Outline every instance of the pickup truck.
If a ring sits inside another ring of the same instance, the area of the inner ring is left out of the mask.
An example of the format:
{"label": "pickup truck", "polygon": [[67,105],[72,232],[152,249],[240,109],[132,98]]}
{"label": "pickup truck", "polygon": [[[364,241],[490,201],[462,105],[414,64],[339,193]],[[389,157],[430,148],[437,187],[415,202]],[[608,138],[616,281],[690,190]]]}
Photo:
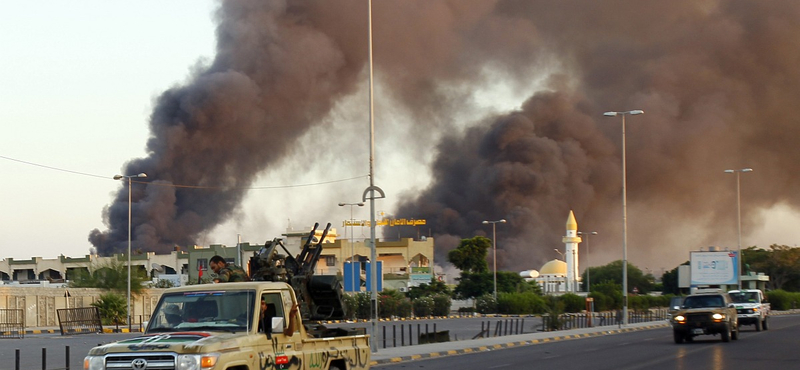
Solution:
{"label": "pickup truck", "polygon": [[756,331],[768,330],[768,319],[770,312],[770,305],[767,301],[765,296],[761,290],[755,289],[746,289],[744,290],[734,290],[728,292],[734,302],[738,315],[738,320],[740,325],[755,325]]}
{"label": "pickup truck", "polygon": [[707,293],[693,294],[686,297],[680,307],[671,318],[675,343],[692,342],[694,337],[700,335],[720,335],[723,342],[728,342],[732,339],[737,340],[739,336],[739,330],[737,313],[732,300],[728,294],[719,292],[720,293]]}
{"label": "pickup truck", "polygon": [[96,347],[90,350],[84,361],[84,370],[124,369],[139,370],[213,370],[296,369],[344,370],[369,368],[371,352],[368,338],[363,329],[328,329],[303,322],[295,290],[286,282],[250,282],[195,285],[167,289],[161,297],[143,334],[138,337]]}

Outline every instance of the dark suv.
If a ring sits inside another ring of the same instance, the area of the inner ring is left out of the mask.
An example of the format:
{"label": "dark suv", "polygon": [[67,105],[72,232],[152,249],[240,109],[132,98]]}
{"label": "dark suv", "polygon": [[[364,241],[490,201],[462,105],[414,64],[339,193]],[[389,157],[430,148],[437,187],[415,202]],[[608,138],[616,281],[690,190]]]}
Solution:
{"label": "dark suv", "polygon": [[684,341],[691,342],[696,335],[713,335],[720,334],[723,342],[728,342],[732,339],[737,341],[739,334],[737,312],[731,299],[727,293],[704,293],[687,296],[684,300],[678,311],[673,314],[671,321],[673,327],[674,341],[679,344]]}

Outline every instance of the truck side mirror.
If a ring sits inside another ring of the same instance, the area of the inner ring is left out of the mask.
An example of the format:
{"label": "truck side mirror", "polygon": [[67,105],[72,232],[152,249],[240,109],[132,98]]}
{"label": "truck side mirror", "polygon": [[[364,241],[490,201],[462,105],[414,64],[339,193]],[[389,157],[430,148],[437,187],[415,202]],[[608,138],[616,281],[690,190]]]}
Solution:
{"label": "truck side mirror", "polygon": [[282,317],[274,317],[272,318],[271,327],[271,332],[274,333],[281,333],[283,332],[283,328],[284,318]]}

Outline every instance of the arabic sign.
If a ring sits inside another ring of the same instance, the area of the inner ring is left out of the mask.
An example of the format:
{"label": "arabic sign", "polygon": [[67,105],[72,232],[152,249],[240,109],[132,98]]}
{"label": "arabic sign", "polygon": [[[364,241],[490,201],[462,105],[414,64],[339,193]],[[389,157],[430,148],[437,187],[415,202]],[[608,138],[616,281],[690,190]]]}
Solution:
{"label": "arabic sign", "polygon": [[720,252],[690,252],[691,280],[691,286],[704,285],[720,285],[724,284],[731,285],[738,284],[738,252],[734,251],[724,251]]}
{"label": "arabic sign", "polygon": [[[376,226],[413,226],[426,225],[426,220],[422,219],[390,219],[384,218],[376,221]],[[367,227],[371,226],[369,220],[343,220],[343,226],[358,226]]]}

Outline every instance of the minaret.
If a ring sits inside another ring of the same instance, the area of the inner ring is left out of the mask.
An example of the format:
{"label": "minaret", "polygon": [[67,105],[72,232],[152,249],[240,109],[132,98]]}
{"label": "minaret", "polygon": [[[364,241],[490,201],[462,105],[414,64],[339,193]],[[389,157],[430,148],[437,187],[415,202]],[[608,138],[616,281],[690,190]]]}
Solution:
{"label": "minaret", "polygon": [[578,286],[579,272],[578,265],[578,245],[582,240],[577,234],[578,226],[572,210],[570,210],[567,222],[566,223],[566,236],[562,237],[562,242],[565,243],[567,270],[567,292],[578,292]]}

